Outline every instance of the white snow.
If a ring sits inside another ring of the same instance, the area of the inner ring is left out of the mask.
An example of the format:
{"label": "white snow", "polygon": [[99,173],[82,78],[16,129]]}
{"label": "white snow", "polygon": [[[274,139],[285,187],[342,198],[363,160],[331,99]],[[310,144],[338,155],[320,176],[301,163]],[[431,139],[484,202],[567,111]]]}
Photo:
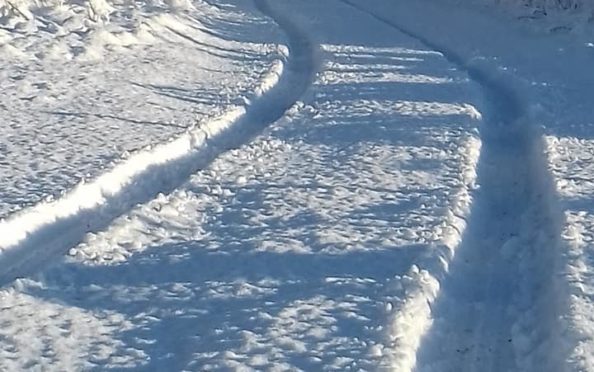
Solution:
{"label": "white snow", "polygon": [[593,75],[588,2],[571,11],[550,2],[530,2],[525,9],[510,1],[362,0],[181,0],[138,2],[102,0],[64,1],[0,0],[0,98],[5,134],[0,141],[0,283],[0,370],[219,370],[568,371],[594,371],[593,261],[592,102]]}
{"label": "white snow", "polygon": [[593,140],[567,137],[561,138],[547,136],[547,148],[550,158],[550,166],[556,178],[556,185],[564,212],[562,236],[566,250],[559,265],[559,272],[561,279],[557,285],[566,302],[563,308],[566,312],[563,316],[566,327],[566,337],[572,343],[568,345],[568,359],[575,370],[589,371],[594,370],[594,319],[592,315],[592,289],[593,284],[591,274],[593,217],[591,206],[591,202],[594,191],[591,179],[592,157],[594,146]]}
{"label": "white snow", "polygon": [[[249,98],[260,84],[261,78],[278,57],[275,44],[260,42],[261,34],[277,31],[270,25],[260,25],[263,16],[238,9],[219,9],[198,1],[193,10],[180,14],[171,13],[165,4],[140,2],[113,4],[109,22],[96,22],[88,18],[86,8],[107,11],[104,1],[51,3],[44,7],[27,3],[35,17],[29,21],[33,29],[24,32],[16,26],[24,21],[17,15],[6,18],[0,31],[2,44],[18,52],[20,56],[4,58],[0,72],[1,105],[4,121],[4,134],[0,142],[0,170],[4,176],[0,185],[0,216],[4,217],[48,199],[56,199],[83,180],[94,179],[133,153],[168,140],[183,133],[198,123],[223,114],[228,106],[243,103],[242,95]],[[228,40],[225,34],[252,35],[252,40]],[[47,25],[55,25],[58,29],[46,30]],[[227,24],[235,24],[241,20],[234,30]]]}

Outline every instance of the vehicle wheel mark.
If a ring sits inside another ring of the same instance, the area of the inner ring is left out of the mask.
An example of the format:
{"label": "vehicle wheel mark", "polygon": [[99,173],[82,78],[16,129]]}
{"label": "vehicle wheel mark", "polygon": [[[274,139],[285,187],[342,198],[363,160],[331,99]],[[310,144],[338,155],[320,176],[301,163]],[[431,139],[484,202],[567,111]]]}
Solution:
{"label": "vehicle wheel mark", "polygon": [[445,265],[428,260],[423,267],[438,284],[437,293],[420,289],[410,303],[427,301],[430,311],[421,315],[432,318],[412,320],[433,324],[427,332],[423,327],[412,337],[422,337],[416,356],[416,365],[408,369],[435,371],[560,371],[565,357],[556,343],[559,335],[557,316],[560,301],[555,290],[554,273],[559,254],[562,215],[546,160],[542,136],[531,119],[528,106],[517,91],[506,84],[506,77],[481,65],[480,60],[466,61],[453,51],[403,27],[385,16],[378,14],[351,0],[337,0],[420,42],[426,47],[441,53],[446,59],[481,86],[483,94],[481,134],[482,146],[477,168],[479,189],[473,194],[473,203],[461,241],[456,248],[454,257],[445,257]]}

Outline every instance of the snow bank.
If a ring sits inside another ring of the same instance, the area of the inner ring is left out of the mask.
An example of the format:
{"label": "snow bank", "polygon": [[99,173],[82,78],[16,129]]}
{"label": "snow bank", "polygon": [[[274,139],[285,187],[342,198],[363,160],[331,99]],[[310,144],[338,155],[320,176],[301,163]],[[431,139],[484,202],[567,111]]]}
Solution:
{"label": "snow bank", "polygon": [[446,217],[440,232],[441,241],[437,252],[433,251],[414,265],[405,276],[395,278],[395,282],[398,287],[404,285],[405,297],[397,307],[388,309],[394,314],[389,324],[388,334],[391,341],[388,359],[384,364],[389,365],[392,371],[413,371],[417,363],[417,355],[422,339],[433,323],[432,307],[440,292],[442,282],[447,273],[452,260],[465,232],[472,202],[472,193],[476,186],[476,172],[481,146],[480,138],[469,134],[459,149],[459,155],[462,160],[460,164],[460,184],[458,189],[453,191]]}
{"label": "snow bank", "polygon": [[[149,200],[160,192],[167,192],[180,184],[191,174],[220,153],[245,141],[279,116],[292,105],[304,89],[312,72],[301,65],[313,55],[307,44],[290,49],[292,53],[287,58],[287,50],[281,47],[278,62],[274,63],[269,74],[263,77],[261,87],[257,89],[251,102],[230,109],[221,116],[197,125],[178,138],[149,150],[138,153],[91,182],[82,184],[58,200],[48,203],[42,203],[0,222],[0,266],[2,270],[0,281],[5,283],[43,263],[46,259],[61,254],[81,240],[85,233],[102,227],[138,203]],[[299,68],[293,66],[296,62],[300,64]],[[285,65],[292,66],[288,71]]]}

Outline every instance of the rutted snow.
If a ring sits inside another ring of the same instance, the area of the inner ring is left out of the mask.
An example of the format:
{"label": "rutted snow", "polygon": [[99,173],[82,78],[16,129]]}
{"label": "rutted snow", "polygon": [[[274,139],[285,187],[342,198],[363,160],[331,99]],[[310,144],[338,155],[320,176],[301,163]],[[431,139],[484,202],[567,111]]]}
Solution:
{"label": "rutted snow", "polygon": [[[78,244],[86,232],[104,228],[113,219],[129,210],[133,205],[147,201],[159,191],[168,192],[181,184],[195,170],[205,166],[220,153],[242,144],[278,118],[290,107],[303,92],[312,77],[315,53],[311,44],[297,30],[288,34],[290,42],[291,56],[285,47],[278,48],[287,62],[274,63],[269,74],[263,77],[261,85],[242,106],[231,108],[221,117],[200,123],[177,138],[166,143],[136,154],[88,184],[82,184],[55,202],[42,203],[16,214],[0,224],[0,229],[6,232],[1,243],[2,281],[6,282],[36,270],[72,245]],[[288,28],[292,27],[290,22],[279,18],[278,22]],[[263,11],[272,12],[263,5],[258,4]]]}
{"label": "rutted snow", "polygon": [[[71,249],[69,259],[4,293],[8,296],[30,296],[77,309],[113,312],[126,322],[117,334],[109,333],[113,343],[137,351],[133,366],[148,369],[350,369],[388,367],[398,358],[390,322],[417,287],[414,263],[423,258],[432,262],[444,253],[444,243],[455,244],[451,234],[460,234],[457,220],[464,208],[476,161],[478,115],[472,104],[477,88],[442,58],[405,36],[369,19],[365,20],[366,33],[349,33],[349,19],[360,19],[360,15],[345,7],[336,12],[333,4],[308,1],[301,4],[274,2],[272,6],[289,12],[322,43],[322,70],[303,103],[295,106],[284,118],[251,143],[226,153],[169,195],[161,195],[115,220],[105,231],[87,235],[83,243]],[[382,66],[382,72],[354,79],[353,69],[371,70],[377,64]],[[308,14],[328,13],[333,30]],[[392,81],[401,70],[422,78]],[[368,43],[384,49],[381,55],[360,46]],[[101,367],[116,366],[114,359],[106,358]],[[74,360],[86,359],[85,353],[76,351]],[[430,75],[442,83],[436,84],[422,77]],[[4,317],[11,319],[10,307]]]}
{"label": "rutted snow", "polygon": [[[591,370],[593,364],[592,321],[589,313],[591,300],[586,289],[590,287],[588,238],[589,232],[588,211],[591,203],[588,160],[592,153],[589,139],[592,128],[592,74],[588,71],[593,62],[591,51],[577,38],[567,35],[546,38],[524,32],[515,25],[463,7],[455,8],[433,1],[397,1],[390,4],[367,1],[364,5],[382,14],[391,14],[396,22],[422,33],[433,42],[453,48],[465,60],[480,61],[483,68],[498,72],[500,81],[514,89],[523,100],[532,123],[545,125],[547,151],[537,155],[548,164],[555,182],[558,194],[546,191],[547,185],[537,184],[538,189],[544,188],[550,215],[548,220],[541,221],[543,214],[539,213],[525,223],[526,229],[542,229],[543,223],[553,227],[531,238],[536,244],[529,244],[522,237],[515,249],[522,249],[519,275],[511,274],[520,283],[525,280],[522,291],[531,290],[532,294],[517,298],[524,303],[512,310],[525,307],[512,330],[512,341],[518,370]],[[511,255],[515,241],[505,244],[502,258]],[[558,244],[561,233],[557,231],[557,225],[564,225],[562,234],[566,244]],[[425,20],[432,27],[424,27],[420,19]],[[556,198],[565,213],[560,213]],[[546,166],[539,166],[546,173]],[[488,43],[483,35],[489,35]],[[435,358],[441,357],[436,351]]]}
{"label": "rutted snow", "polygon": [[[22,56],[8,57],[0,63],[0,90],[7,93],[0,98],[0,107],[3,111],[3,135],[0,141],[0,171],[4,175],[0,184],[0,216],[4,218],[16,211],[59,196],[84,180],[93,179],[135,152],[165,141],[208,119],[224,112],[227,106],[241,104],[252,95],[269,66],[278,56],[274,42],[281,38],[279,32],[246,1],[239,1],[236,7],[219,8],[197,1],[188,11],[174,12],[169,5],[158,2],[110,3],[92,0],[83,2],[47,3],[44,7],[35,2],[9,2],[30,15],[28,21],[13,12],[3,19],[2,43]],[[98,20],[88,13],[89,9],[109,11],[109,20]],[[31,28],[20,29],[22,23]]]}
{"label": "rutted snow", "polygon": [[[122,368],[137,365],[138,361],[147,358],[143,351],[129,346],[113,337],[119,332],[130,330],[133,324],[118,313],[113,311],[85,309],[53,302],[23,293],[7,290],[1,294],[2,301],[0,337],[4,340],[0,354],[3,370],[34,370],[51,368],[55,370],[80,370],[107,364],[117,368]],[[16,288],[35,284],[24,279],[16,284]]]}
{"label": "rutted snow", "polygon": [[[77,229],[77,237],[51,235],[65,248],[71,247],[64,261],[3,289],[0,369],[86,369],[91,368],[283,370],[459,370],[492,368],[528,371],[594,370],[594,320],[592,313],[592,205],[591,76],[591,45],[559,33],[553,38],[531,35],[505,21],[429,0],[358,1],[363,13],[336,1],[256,1],[260,9],[275,17],[302,58],[276,44],[281,33],[246,0],[220,2],[114,3],[94,1],[44,5],[24,1],[0,2],[0,49],[9,60],[0,69],[0,88],[9,92],[0,101],[8,116],[10,132],[0,144],[0,165],[6,172],[0,216],[71,188],[82,176],[94,178],[126,157],[133,173],[139,170],[136,160],[168,147],[173,154],[188,148],[172,142],[133,156],[126,154],[185,131],[199,120],[239,105],[239,115],[268,90],[270,99],[247,116],[266,118],[255,127],[275,120],[301,93],[314,66],[321,70],[306,96],[279,121],[247,145],[245,141],[262,127],[236,133],[215,146],[234,149],[219,156],[176,189],[155,187],[166,192],[147,202],[119,209],[99,227]],[[40,204],[41,221],[49,221],[46,207],[54,205],[54,217],[100,201],[105,187],[93,198],[85,191],[75,204]],[[275,90],[286,71],[285,63],[273,62],[269,80],[257,81],[276,55],[290,63],[291,74],[304,79],[281,83],[293,89]],[[198,136],[182,135],[190,147],[213,137],[195,126]],[[13,225],[5,224],[4,242],[19,240]],[[475,127],[479,121],[492,125],[484,130],[482,147]],[[479,87],[445,58],[483,85],[485,97],[479,95]],[[321,64],[316,67],[314,42],[321,44]],[[546,152],[541,148],[539,124],[544,124]],[[420,43],[397,31],[419,32]],[[86,220],[80,210],[73,224]],[[557,193],[548,185],[552,173]],[[38,262],[45,258],[32,248]]]}
{"label": "rutted snow", "polygon": [[556,186],[560,196],[565,218],[562,235],[566,250],[558,266],[560,277],[557,284],[559,292],[564,294],[567,302],[563,304],[564,321],[567,328],[565,336],[568,341],[565,352],[572,368],[581,371],[594,371],[594,320],[593,311],[594,282],[591,272],[594,256],[593,246],[594,214],[592,207],[592,199],[594,195],[594,183],[591,176],[593,171],[594,141],[587,139],[547,136],[546,140],[549,156],[549,165],[556,179]]}
{"label": "rutted snow", "polygon": [[390,341],[389,347],[385,353],[387,357],[384,364],[392,370],[413,371],[417,365],[417,354],[424,337],[429,330],[433,322],[433,311],[434,303],[441,289],[441,283],[461,242],[466,229],[472,201],[472,192],[476,185],[476,168],[479,158],[480,142],[477,138],[469,137],[463,144],[459,155],[462,160],[460,183],[454,187],[455,192],[451,199],[451,206],[446,215],[447,217],[435,234],[439,237],[440,248],[420,259],[401,280],[405,285],[398,283],[395,289],[399,292],[403,292],[403,297],[395,304],[391,302],[388,311],[393,312],[388,334]]}

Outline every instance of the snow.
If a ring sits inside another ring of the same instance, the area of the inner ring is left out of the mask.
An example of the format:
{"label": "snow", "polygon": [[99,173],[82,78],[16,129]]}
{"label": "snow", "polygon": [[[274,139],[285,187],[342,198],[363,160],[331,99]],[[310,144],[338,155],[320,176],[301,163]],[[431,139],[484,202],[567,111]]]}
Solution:
{"label": "snow", "polygon": [[[508,96],[515,96],[524,113],[522,126],[532,127],[533,134],[527,133],[536,142],[531,169],[524,171],[526,181],[534,177],[541,180],[534,185],[518,191],[520,200],[533,200],[535,191],[542,207],[518,208],[522,203],[500,202],[528,223],[524,233],[534,236],[522,244],[518,274],[494,274],[498,286],[507,287],[504,278],[513,276],[520,284],[508,287],[507,291],[518,291],[508,299],[498,299],[498,306],[507,304],[511,309],[498,312],[514,314],[506,322],[512,321],[510,337],[513,350],[488,353],[500,359],[494,362],[515,358],[515,365],[494,364],[494,369],[543,370],[591,370],[594,365],[592,359],[592,327],[589,315],[590,301],[584,289],[589,281],[583,274],[588,271],[586,244],[580,242],[584,233],[589,230],[586,216],[590,199],[586,197],[574,198],[575,192],[588,196],[588,178],[583,176],[589,167],[581,159],[588,159],[592,151],[588,140],[591,129],[591,101],[592,75],[588,72],[593,56],[579,37],[526,33],[524,28],[463,8],[457,11],[445,10],[444,5],[432,1],[382,3],[366,2],[366,8],[381,14],[391,14],[391,20],[411,32],[417,32],[438,48],[455,53],[454,59],[465,65],[476,66],[476,61],[480,61],[480,70],[495,74],[499,86],[511,92]],[[438,340],[434,346],[428,346],[427,358],[418,352],[420,367],[429,369],[437,363],[437,370],[460,370],[462,363],[479,368],[471,359],[477,355],[476,350],[468,355],[468,346],[456,347],[466,356],[451,362],[444,361],[447,350],[439,349]],[[457,345],[472,344],[471,350],[494,349],[482,334],[481,343],[470,341],[465,335]],[[513,173],[521,173],[513,168],[519,157],[514,156],[502,164]],[[460,309],[460,300],[456,296],[452,304],[443,306],[454,314]],[[453,328],[473,323],[457,316]],[[488,44],[474,30],[482,30],[490,35]],[[462,280],[480,280],[478,274],[461,275]],[[427,27],[415,22],[421,15],[433,26]],[[483,137],[483,148],[487,149],[491,133]],[[482,313],[481,319],[493,312],[493,304]],[[490,262],[489,255],[480,255],[481,262]],[[480,351],[480,359],[487,365],[492,365]],[[428,339],[435,340],[441,332],[451,332],[446,328]],[[502,131],[495,131],[495,140],[502,135]],[[496,225],[485,223],[490,229],[496,230]],[[509,42],[513,40],[514,49],[511,54]],[[478,184],[485,183],[480,178],[480,162]],[[501,258],[505,260],[509,253],[505,251]],[[508,270],[513,266],[506,264],[502,269]],[[502,332],[500,326],[493,333]],[[520,241],[527,240],[516,234]],[[481,205],[477,195],[476,205]]]}
{"label": "snow", "polygon": [[576,36],[586,35],[593,36],[592,22],[594,15],[594,3],[590,0],[566,0],[560,1],[538,0],[523,1],[509,0],[445,0],[453,6],[458,6],[462,4],[466,7],[471,7],[480,12],[486,12],[514,20],[514,24],[518,24],[529,29],[549,33],[571,33]]}
{"label": "snow", "polygon": [[[2,174],[0,216],[4,217],[49,198],[57,198],[84,180],[94,179],[133,153],[180,135],[198,123],[221,114],[232,104],[242,104],[242,96],[249,98],[278,55],[275,45],[258,43],[259,34],[276,31],[269,25],[259,25],[263,17],[255,12],[247,13],[240,10],[221,10],[198,1],[194,10],[183,14],[171,14],[164,4],[135,3],[132,9],[123,4],[113,11],[109,23],[97,22],[88,19],[83,3],[74,2],[41,9],[33,8],[35,19],[30,21],[32,30],[22,31],[17,27],[22,17],[10,17],[0,32],[4,35],[2,44],[18,52],[19,56],[6,59],[0,72],[0,89],[8,94],[2,95],[1,106],[5,114],[4,135],[0,141],[2,156],[0,164]],[[224,38],[226,25],[239,19],[243,21],[233,33],[253,35],[254,41],[232,41]],[[59,31],[43,30],[43,24],[55,24]],[[99,5],[108,3],[93,1],[95,11],[99,13]],[[209,33],[204,31],[206,25],[214,22]],[[142,39],[125,41],[139,34]]]}
{"label": "snow", "polygon": [[592,184],[589,177],[591,166],[591,155],[594,149],[592,141],[588,139],[570,138],[559,138],[547,136],[547,149],[550,155],[550,166],[556,178],[556,184],[564,214],[563,218],[564,224],[561,234],[565,249],[560,274],[563,280],[559,285],[566,300],[566,313],[563,318],[567,324],[566,337],[573,342],[568,351],[568,358],[576,370],[591,371],[594,367],[594,334],[591,297],[592,289],[592,280],[589,267],[592,257],[592,221],[591,200],[593,193]]}
{"label": "snow", "polygon": [[[0,166],[5,177],[0,182],[0,297],[0,370],[63,370],[110,369],[179,370],[594,371],[594,319],[592,315],[592,184],[589,177],[594,148],[591,138],[592,54],[587,32],[579,33],[587,9],[531,19],[534,27],[473,1],[345,0],[259,0],[118,2],[114,1],[41,2],[0,0],[0,77],[0,108],[4,113],[6,134],[0,141]],[[553,23],[572,24],[569,33],[553,31]]]}

